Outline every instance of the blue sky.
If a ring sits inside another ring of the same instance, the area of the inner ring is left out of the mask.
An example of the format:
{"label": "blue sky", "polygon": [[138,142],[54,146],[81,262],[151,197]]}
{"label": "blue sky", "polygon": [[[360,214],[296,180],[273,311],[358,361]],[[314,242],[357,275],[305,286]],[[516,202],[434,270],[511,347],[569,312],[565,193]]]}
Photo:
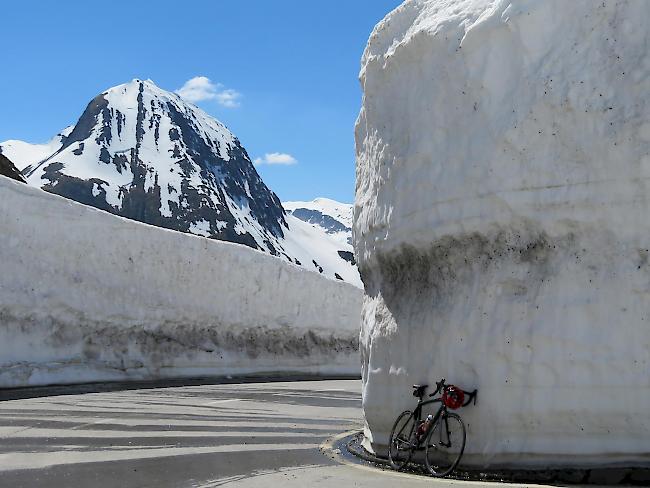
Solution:
{"label": "blue sky", "polygon": [[4,4],[0,43],[0,57],[3,67],[0,79],[0,141],[13,138],[42,143],[66,126],[75,122],[89,101],[101,91],[134,78],[151,78],[163,89],[176,90],[195,77],[206,77],[195,81],[193,95],[208,97],[196,104],[226,124],[240,139],[252,158],[276,163],[298,161],[294,164],[259,164],[258,169],[267,185],[284,200],[308,200],[320,195],[351,203],[354,193],[354,150],[353,127],[360,105],[361,95],[358,79],[360,58],[372,28],[384,15],[400,4],[401,0],[222,0],[185,2],[112,0],[108,2],[71,1],[59,2],[21,0]]}

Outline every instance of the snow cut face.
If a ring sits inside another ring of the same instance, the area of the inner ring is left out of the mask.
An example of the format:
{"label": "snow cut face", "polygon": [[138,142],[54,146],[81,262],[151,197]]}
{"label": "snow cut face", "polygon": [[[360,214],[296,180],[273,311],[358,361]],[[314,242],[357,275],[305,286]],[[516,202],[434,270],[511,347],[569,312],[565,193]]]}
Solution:
{"label": "snow cut face", "polygon": [[[362,292],[353,286],[328,279],[247,247],[168,231],[114,216],[0,176],[0,260],[3,264],[0,276],[2,323],[0,330],[0,388],[45,384],[257,374],[354,374],[358,369],[358,323]],[[204,222],[195,222],[198,231],[209,232]]]}
{"label": "snow cut face", "polygon": [[478,404],[460,412],[469,428],[464,463],[476,466],[501,465],[521,467],[635,464],[647,459],[650,422],[647,365],[650,356],[648,235],[650,146],[648,83],[649,78],[650,3],[578,0],[445,1],[415,0],[404,2],[375,28],[365,52],[361,72],[364,100],[356,127],[357,167],[354,244],[366,291],[362,315],[363,400],[367,446],[382,451],[397,413],[413,406],[409,385],[445,379],[467,389],[478,388]]}

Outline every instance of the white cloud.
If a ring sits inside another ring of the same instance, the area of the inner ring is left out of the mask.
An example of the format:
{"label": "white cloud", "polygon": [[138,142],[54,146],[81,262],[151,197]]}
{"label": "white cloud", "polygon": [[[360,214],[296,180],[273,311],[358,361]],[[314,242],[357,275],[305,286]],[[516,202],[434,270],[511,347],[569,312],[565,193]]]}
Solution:
{"label": "white cloud", "polygon": [[202,76],[198,76],[186,81],[184,85],[180,89],[176,90],[176,93],[185,99],[193,103],[206,100],[215,99],[218,87],[206,77]]}
{"label": "white cloud", "polygon": [[231,108],[235,108],[240,106],[239,98],[242,97],[240,93],[233,89],[226,89],[216,94],[216,98],[218,103],[226,107]]}
{"label": "white cloud", "polygon": [[273,153],[267,153],[262,157],[258,157],[253,161],[255,165],[267,164],[270,165],[293,165],[299,163],[292,155],[285,153],[281,153],[275,152]]}
{"label": "white cloud", "polygon": [[236,108],[240,106],[240,100],[242,94],[233,89],[226,89],[221,83],[214,83],[208,78],[204,76],[197,76],[185,82],[184,86],[175,91],[179,96],[192,103],[209,100],[216,100],[220,105],[230,108]]}

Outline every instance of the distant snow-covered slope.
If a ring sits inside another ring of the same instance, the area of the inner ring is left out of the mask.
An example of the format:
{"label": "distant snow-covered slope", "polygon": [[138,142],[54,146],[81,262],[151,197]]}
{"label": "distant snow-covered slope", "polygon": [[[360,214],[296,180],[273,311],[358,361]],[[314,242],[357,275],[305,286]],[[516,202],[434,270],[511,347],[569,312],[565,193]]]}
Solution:
{"label": "distant snow-covered slope", "polygon": [[303,266],[314,271],[318,271],[327,275],[329,270],[334,270],[334,277],[341,279],[358,287],[363,287],[354,258],[352,245],[346,242],[342,242],[318,227],[304,221],[290,214],[285,217],[290,228],[285,234],[284,247],[288,254],[298,259]]}
{"label": "distant snow-covered slope", "polygon": [[74,126],[70,126],[63,130],[48,142],[41,144],[33,144],[18,140],[8,140],[0,144],[0,152],[11,160],[16,162],[21,170],[30,165],[33,165],[49,157],[61,147],[63,139],[69,135]]}
{"label": "distant snow-covered slope", "polygon": [[351,227],[353,218],[353,204],[342,203],[335,200],[319,197],[310,202],[300,201],[282,202],[285,209],[292,211],[299,208],[309,209],[318,211],[335,219],[347,227]]}
{"label": "distant snow-covered slope", "polygon": [[351,244],[351,233],[353,205],[339,202],[325,198],[318,198],[309,202],[297,201],[283,202],[282,204],[285,209],[294,216],[302,220],[322,229],[336,241]]}
{"label": "distant snow-covered slope", "polygon": [[159,88],[150,80],[136,80],[111,88],[92,99],[76,124],[44,144],[31,144],[14,140],[0,144],[0,150],[20,168],[30,185],[121,216],[158,226],[211,238],[243,244],[282,258],[333,279],[341,279],[361,287],[358,271],[350,262],[351,246],[329,239],[327,234],[286,215],[278,197],[263,183],[242,144],[223,124],[175,94]]}
{"label": "distant snow-covered slope", "polygon": [[[334,255],[334,262],[324,261],[333,267],[340,257],[346,261],[347,266],[339,267],[339,273],[344,280],[361,287],[363,286],[359,276],[351,242],[351,232],[353,205],[339,202],[325,198],[317,198],[311,202],[297,201],[282,202],[283,206],[288,213],[287,218],[291,229],[300,229],[301,237],[295,239],[297,243],[309,242],[308,249],[318,248],[324,250],[323,254],[329,257]],[[325,251],[330,248],[334,253]]]}

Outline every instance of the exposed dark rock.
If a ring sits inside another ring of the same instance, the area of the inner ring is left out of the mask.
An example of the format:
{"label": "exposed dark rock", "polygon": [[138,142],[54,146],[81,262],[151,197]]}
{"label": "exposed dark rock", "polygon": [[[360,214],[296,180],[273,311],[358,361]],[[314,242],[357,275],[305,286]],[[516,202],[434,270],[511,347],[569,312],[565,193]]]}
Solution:
{"label": "exposed dark rock", "polygon": [[325,229],[327,233],[333,233],[351,231],[351,229],[329,215],[324,214],[317,210],[302,208],[297,208],[291,212],[292,215],[306,222],[318,225]]}
{"label": "exposed dark rock", "polygon": [[323,268],[314,260],[312,260],[312,262],[316,268],[319,272],[319,273],[323,273]]}
{"label": "exposed dark rock", "polygon": [[[98,144],[102,140],[109,144],[111,139],[110,123],[111,119],[107,101],[104,94],[100,94],[90,102],[70,134],[63,139],[62,150],[77,142],[83,142],[89,138],[98,122],[102,122],[101,135],[97,139]],[[100,115],[104,116],[100,120]]]}
{"label": "exposed dark rock", "polygon": [[352,265],[356,265],[356,261],[352,252],[339,250],[340,251],[337,251],[339,256],[343,259],[347,261]]}
{"label": "exposed dark rock", "polygon": [[25,181],[21,174],[11,161],[7,157],[0,153],[0,175],[6,176],[13,179],[24,183]]}

